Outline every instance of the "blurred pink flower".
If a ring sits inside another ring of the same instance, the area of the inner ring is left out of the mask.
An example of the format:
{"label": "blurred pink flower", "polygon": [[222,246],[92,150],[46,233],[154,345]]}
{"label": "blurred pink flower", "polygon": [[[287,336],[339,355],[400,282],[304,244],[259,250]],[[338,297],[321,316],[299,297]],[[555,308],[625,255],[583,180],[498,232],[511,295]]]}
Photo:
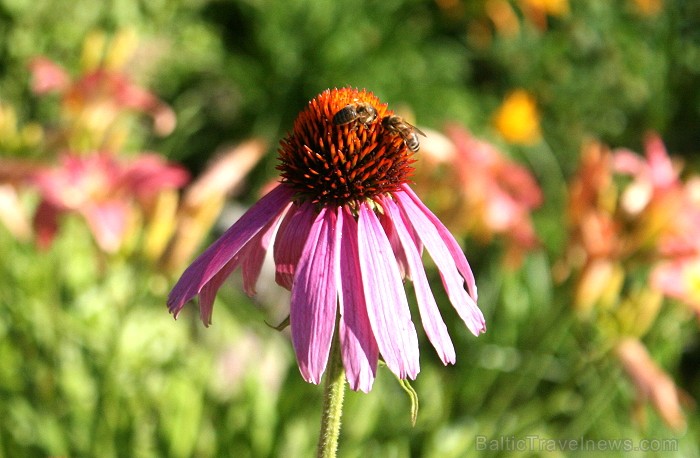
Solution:
{"label": "blurred pink flower", "polygon": [[153,154],[143,154],[130,161],[122,162],[107,152],[98,152],[87,156],[66,154],[61,157],[58,166],[37,171],[33,181],[42,196],[34,221],[38,242],[42,246],[49,246],[58,228],[58,218],[62,213],[76,212],[83,216],[91,230],[99,247],[106,252],[115,252],[122,244],[132,206],[145,203],[146,199],[164,189],[181,187],[188,179],[187,171],[178,166],[169,164],[160,156]]}
{"label": "blurred pink flower", "polygon": [[[210,325],[215,295],[227,277],[240,265],[246,292],[253,295],[266,251],[273,247],[277,283],[291,290],[290,320],[292,340],[301,374],[306,381],[318,384],[325,370],[336,326],[347,379],[353,390],[369,391],[373,383],[380,353],[391,371],[401,378],[415,378],[419,372],[418,341],[402,280],[406,278],[413,280],[420,316],[427,335],[444,364],[455,362],[455,351],[431,290],[421,259],[422,247],[426,248],[439,270],[450,301],[471,332],[477,335],[485,330],[484,317],[476,304],[477,292],[473,274],[459,245],[443,225],[422,203],[406,183],[412,160],[403,138],[383,128],[381,118],[393,114],[370,93],[346,88],[325,91],[314,99],[298,117],[293,130],[282,142],[280,153],[282,182],[265,195],[187,268],[171,291],[168,300],[169,310],[177,317],[187,301],[199,295],[200,316],[205,325]],[[378,114],[375,121],[339,126],[332,123],[333,115],[351,103],[371,104]]]}
{"label": "blurred pink flower", "polygon": [[468,130],[452,124],[446,130],[448,136],[456,145],[456,155],[454,165],[462,189],[462,193],[467,202],[469,219],[479,225],[476,232],[489,239],[494,234],[502,235],[509,239],[519,248],[525,250],[534,248],[539,243],[530,218],[531,211],[541,205],[543,198],[542,193],[536,181],[527,169],[511,161],[492,144],[475,138]]}
{"label": "blurred pink flower", "polygon": [[568,255],[568,269],[577,270],[575,305],[583,317],[596,321],[598,331],[613,344],[615,354],[636,388],[637,394],[636,413],[641,414],[648,400],[668,425],[677,430],[685,429],[686,421],[680,403],[688,398],[653,360],[639,338],[648,332],[657,319],[664,295],[678,299],[691,305],[697,314],[700,310],[700,260],[697,256],[700,221],[700,195],[690,183],[684,183],[680,178],[681,165],[670,158],[660,138],[655,134],[648,134],[645,143],[645,157],[625,149],[611,150],[600,143],[591,142],[584,147],[579,170],[569,186],[570,237]]}

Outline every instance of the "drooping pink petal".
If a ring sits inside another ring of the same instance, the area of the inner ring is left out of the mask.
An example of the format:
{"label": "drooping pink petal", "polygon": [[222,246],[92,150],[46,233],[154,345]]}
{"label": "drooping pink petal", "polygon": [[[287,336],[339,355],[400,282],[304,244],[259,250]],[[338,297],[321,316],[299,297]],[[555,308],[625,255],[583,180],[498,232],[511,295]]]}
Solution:
{"label": "drooping pink petal", "polygon": [[[407,193],[397,192],[394,195],[406,217],[405,221],[411,224],[422,240],[440,272],[442,280],[451,302],[462,319],[473,334],[478,335],[485,330],[485,320],[473,297],[468,294],[463,285],[467,279],[467,287],[473,280],[473,276],[464,256],[456,242],[449,232],[423,204],[419,205],[415,196]],[[463,263],[460,269],[460,254]],[[465,276],[465,272],[469,274],[469,278]]]}
{"label": "drooping pink petal", "polygon": [[216,241],[206,250],[187,268],[169,294],[167,303],[170,311],[176,317],[186,302],[199,293],[204,285],[234,257],[257,233],[286,208],[294,193],[292,189],[284,185],[279,185],[263,197],[255,204]]}
{"label": "drooping pink petal", "polygon": [[252,296],[256,294],[256,284],[259,277],[266,254],[270,244],[280,222],[281,218],[275,218],[269,222],[253,240],[250,241],[244,249],[242,268],[242,273],[245,291],[248,295]]}
{"label": "drooping pink petal", "polygon": [[336,215],[332,209],[323,208],[317,216],[305,241],[289,239],[285,243],[303,243],[303,248],[294,277],[291,293],[290,320],[293,344],[301,374],[306,381],[316,384],[320,382],[327,363],[336,321],[337,303],[335,230],[336,226]]}
{"label": "drooping pink petal", "polygon": [[241,265],[245,291],[251,296],[255,294],[255,287],[270,240],[274,234],[274,230],[282,217],[282,213],[275,217],[259,232],[226,264],[202,287],[199,295],[200,317],[206,327],[210,325],[214,300],[219,289],[228,276]]}
{"label": "drooping pink petal", "polygon": [[390,217],[385,214],[378,215],[378,217],[388,239],[392,247],[400,272],[402,279],[411,279],[411,272],[404,249],[395,229]]}
{"label": "drooping pink petal", "polygon": [[[461,248],[450,232],[434,214],[427,208],[413,191],[407,184],[402,184],[401,187],[404,192],[411,200],[420,211],[434,226],[437,230],[440,238],[444,241],[459,271],[466,282],[470,296],[476,301],[478,297],[476,283],[473,273],[465,256]],[[402,199],[399,194],[399,202],[403,202],[407,199]],[[415,231],[420,235],[420,230],[414,226]]]}
{"label": "drooping pink petal", "polygon": [[348,382],[351,389],[366,392],[371,390],[376,374],[378,358],[378,348],[372,330],[368,316],[358,256],[358,230],[357,223],[348,209],[342,208],[338,213],[336,236],[336,245],[339,250],[337,271],[338,301],[340,313],[339,334],[342,358]]}
{"label": "drooping pink petal", "polygon": [[312,204],[305,202],[299,206],[295,204],[287,213],[281,223],[276,236],[273,250],[276,272],[276,282],[285,288],[291,290],[295,272],[303,248],[303,244],[299,242],[307,239],[312,224],[314,220],[314,210]]}
{"label": "drooping pink petal", "polygon": [[245,291],[250,295],[256,294],[254,288],[260,272],[270,240],[278,223],[281,218],[281,214],[274,218],[257,234],[226,264],[202,287],[199,295],[200,317],[205,326],[210,326],[213,306],[216,295],[226,278],[241,265]]}
{"label": "drooping pink petal", "polygon": [[380,351],[389,369],[402,379],[408,377],[414,380],[419,371],[418,348],[417,334],[411,319],[409,309],[398,266],[390,243],[377,217],[365,202],[359,207],[358,234],[358,252],[369,320]]}
{"label": "drooping pink petal", "polygon": [[242,251],[238,254],[221,268],[208,282],[203,285],[199,294],[199,298],[200,318],[204,325],[208,327],[212,322],[212,316],[213,306],[217,292],[231,273],[241,264],[243,258]]}
{"label": "drooping pink petal", "polygon": [[435,348],[444,364],[454,363],[456,359],[456,353],[432,292],[422,264],[421,257],[411,237],[410,232],[404,223],[401,213],[395,202],[389,198],[384,198],[382,202],[384,209],[393,223],[397,234],[403,247],[411,273],[422,323],[428,338]]}

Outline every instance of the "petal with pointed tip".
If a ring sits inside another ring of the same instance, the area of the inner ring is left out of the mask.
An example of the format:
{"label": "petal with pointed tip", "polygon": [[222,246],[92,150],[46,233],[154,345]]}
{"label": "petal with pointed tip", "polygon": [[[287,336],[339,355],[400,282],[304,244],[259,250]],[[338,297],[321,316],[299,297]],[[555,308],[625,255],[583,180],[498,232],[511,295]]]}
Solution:
{"label": "petal with pointed tip", "polygon": [[450,232],[442,223],[423,203],[408,185],[405,184],[401,186],[406,195],[411,198],[416,207],[431,221],[446,244],[449,251],[459,271],[465,280],[470,295],[475,302],[478,297],[476,284],[474,276],[470,266],[461,248]]}
{"label": "petal with pointed tip", "polygon": [[293,190],[284,185],[279,185],[263,197],[255,204],[216,241],[206,250],[187,268],[173,288],[169,295],[167,303],[170,311],[176,317],[186,302],[199,293],[205,284],[209,282],[231,259],[235,257],[248,241],[256,235],[268,222],[276,217],[284,210],[294,194]]}
{"label": "petal with pointed tip", "polygon": [[369,320],[380,351],[388,367],[400,378],[415,378],[419,371],[417,334],[411,319],[407,301],[398,266],[390,243],[377,217],[365,202],[359,207],[358,232],[358,251]]}
{"label": "petal with pointed tip", "polygon": [[[335,268],[335,235],[336,215],[332,209],[323,208],[314,221],[303,248],[295,273],[291,293],[290,319],[293,344],[301,374],[307,382],[318,384],[326,367],[335,325],[337,306],[337,292]],[[301,243],[291,239],[288,243]]]}
{"label": "petal with pointed tip", "polygon": [[336,245],[339,249],[337,273],[338,294],[340,313],[339,333],[343,363],[346,371],[346,376],[351,389],[366,392],[371,390],[376,374],[378,358],[378,347],[372,331],[368,316],[358,257],[358,231],[357,222],[347,208],[339,209],[336,234]]}
{"label": "petal with pointed tip", "polygon": [[381,201],[384,208],[394,225],[396,233],[403,247],[412,276],[419,310],[423,326],[428,338],[433,345],[444,364],[454,363],[456,359],[455,350],[448,333],[447,328],[443,320],[432,292],[418,251],[396,203],[391,198],[386,198]]}
{"label": "petal with pointed tip", "polygon": [[452,304],[473,335],[478,335],[485,330],[485,322],[482,314],[475,301],[464,288],[464,277],[456,262],[454,250],[448,246],[452,243],[456,246],[456,242],[448,232],[446,237],[445,232],[440,230],[429,216],[409,195],[398,191],[394,195],[405,215],[405,221],[410,223],[420,237],[440,272],[443,283]]}

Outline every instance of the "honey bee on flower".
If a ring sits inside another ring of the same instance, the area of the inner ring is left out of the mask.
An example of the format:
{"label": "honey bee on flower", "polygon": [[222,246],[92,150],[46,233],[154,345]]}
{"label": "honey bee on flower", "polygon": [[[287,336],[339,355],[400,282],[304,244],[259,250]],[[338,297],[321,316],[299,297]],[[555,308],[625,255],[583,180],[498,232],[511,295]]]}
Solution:
{"label": "honey bee on flower", "polygon": [[401,137],[409,150],[415,153],[420,149],[420,144],[417,133],[425,137],[427,135],[416,127],[406,121],[398,115],[391,115],[383,118],[382,123],[385,129]]}
{"label": "honey bee on flower", "polygon": [[341,110],[337,111],[333,117],[333,124],[341,126],[357,121],[367,126],[377,119],[377,113],[375,109],[372,105],[364,103],[351,103],[342,108]]}

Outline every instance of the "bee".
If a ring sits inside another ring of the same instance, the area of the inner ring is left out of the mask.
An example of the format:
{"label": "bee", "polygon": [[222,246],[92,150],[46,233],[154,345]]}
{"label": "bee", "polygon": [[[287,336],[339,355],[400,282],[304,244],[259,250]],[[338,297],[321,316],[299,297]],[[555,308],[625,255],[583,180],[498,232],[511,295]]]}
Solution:
{"label": "bee", "polygon": [[415,152],[419,152],[420,144],[417,134],[419,134],[425,137],[426,135],[419,129],[409,123],[399,116],[395,115],[387,116],[382,119],[382,124],[384,128],[390,132],[400,136],[410,151]]}
{"label": "bee", "polygon": [[377,116],[376,110],[372,105],[360,102],[347,105],[333,115],[332,123],[336,125],[344,125],[356,121],[360,122],[366,126],[366,125],[370,124],[376,120]]}

